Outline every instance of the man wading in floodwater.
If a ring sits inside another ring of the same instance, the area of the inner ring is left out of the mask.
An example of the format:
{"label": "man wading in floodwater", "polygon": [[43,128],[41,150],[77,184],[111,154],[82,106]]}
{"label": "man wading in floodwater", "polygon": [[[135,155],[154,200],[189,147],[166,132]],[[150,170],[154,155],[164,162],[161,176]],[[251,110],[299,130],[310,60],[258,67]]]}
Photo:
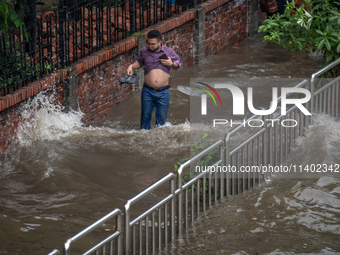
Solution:
{"label": "man wading in floodwater", "polygon": [[180,68],[183,62],[172,48],[162,45],[162,34],[157,30],[151,30],[147,36],[147,47],[142,48],[139,56],[137,60],[127,68],[127,75],[133,75],[133,69],[144,67],[145,82],[144,83],[141,98],[141,129],[150,129],[151,116],[154,108],[155,108],[156,121],[156,125],[163,125],[166,123],[168,107],[169,107],[169,81],[170,73],[169,75],[170,68]]}

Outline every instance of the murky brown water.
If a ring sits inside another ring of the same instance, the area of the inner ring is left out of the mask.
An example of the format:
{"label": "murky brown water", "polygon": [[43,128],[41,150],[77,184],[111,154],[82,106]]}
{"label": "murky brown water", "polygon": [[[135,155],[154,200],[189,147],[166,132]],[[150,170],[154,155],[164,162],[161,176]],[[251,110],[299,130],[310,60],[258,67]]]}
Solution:
{"label": "murky brown water", "polygon": [[[178,160],[189,156],[190,132],[203,128],[190,123],[188,86],[191,78],[260,77],[282,78],[295,77],[308,77],[321,67],[318,60],[286,52],[282,49],[266,43],[259,37],[249,38],[235,47],[229,47],[217,55],[209,56],[203,64],[191,67],[185,67],[171,79],[169,125],[151,131],[139,130],[140,102],[140,93],[136,92],[123,101],[110,116],[87,127],[81,126],[81,113],[65,114],[58,111],[47,101],[45,109],[35,112],[32,120],[22,127],[17,143],[6,156],[0,160],[0,254],[46,254],[54,248],[61,249],[66,240],[117,207],[122,209],[126,201],[174,169],[174,165]],[[225,203],[221,203],[201,218],[187,236],[177,242],[172,250],[167,250],[166,254],[212,254],[225,253],[254,254],[259,253],[286,254],[311,253],[334,254],[340,250],[339,223],[340,214],[339,179],[298,180],[274,179],[271,182],[248,193],[229,198]],[[338,125],[334,120],[326,118],[331,128],[323,134],[312,130],[311,137],[316,144],[307,145],[308,150],[297,158],[308,161],[308,155],[313,155],[321,161],[332,160],[339,163],[339,146],[330,143],[340,138],[334,133],[333,140],[327,143],[324,138]],[[33,101],[22,114],[29,116],[33,114],[29,107],[35,108]],[[142,210],[151,204],[152,197],[137,208]],[[270,100],[270,90],[267,99],[266,106]],[[258,221],[251,221],[251,217],[257,217]],[[318,126],[315,130],[327,130]],[[41,96],[40,101],[47,100]]]}
{"label": "murky brown water", "polygon": [[[340,173],[329,173],[316,178],[305,178],[307,173],[301,178],[296,178],[294,173],[290,179],[288,175],[284,178],[277,175],[261,186],[241,194],[229,197],[206,212],[184,236],[163,252],[157,254],[262,254],[340,254]],[[332,164],[339,163],[340,155],[339,131],[340,125],[337,121],[326,116],[317,116],[314,123],[306,133],[305,137],[298,139],[297,144],[289,158],[287,164],[305,165],[313,163]]]}

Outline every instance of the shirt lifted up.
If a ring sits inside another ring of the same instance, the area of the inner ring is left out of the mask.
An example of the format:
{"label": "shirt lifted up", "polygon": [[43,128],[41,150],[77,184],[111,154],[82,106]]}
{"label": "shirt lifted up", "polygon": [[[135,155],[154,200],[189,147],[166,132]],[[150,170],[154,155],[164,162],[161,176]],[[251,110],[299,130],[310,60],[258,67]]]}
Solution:
{"label": "shirt lifted up", "polygon": [[156,69],[160,69],[169,74],[170,68],[169,66],[164,66],[161,62],[159,57],[165,54],[169,57],[171,58],[172,62],[177,63],[178,67],[177,68],[181,67],[182,63],[181,59],[179,57],[173,49],[169,47],[162,45],[161,49],[158,51],[152,51],[147,47],[143,47],[137,60],[140,66],[144,68],[144,74],[147,75],[151,70]]}

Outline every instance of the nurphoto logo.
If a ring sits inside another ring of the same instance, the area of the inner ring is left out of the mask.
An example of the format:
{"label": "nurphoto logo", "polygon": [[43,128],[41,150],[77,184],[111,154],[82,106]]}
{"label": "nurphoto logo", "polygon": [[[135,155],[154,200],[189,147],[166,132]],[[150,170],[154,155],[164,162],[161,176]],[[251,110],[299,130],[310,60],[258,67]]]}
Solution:
{"label": "nurphoto logo", "polygon": [[[280,87],[281,94],[280,98],[278,95],[279,87],[271,87],[272,100],[269,109],[256,109],[254,105],[254,90],[256,93],[256,88],[251,87],[247,87],[247,91],[246,98],[243,92],[238,86],[228,83],[217,83],[213,85],[208,85],[207,83],[199,82],[195,82],[207,87],[205,88],[195,87],[207,93],[201,93],[201,116],[208,115],[208,110],[207,95],[209,95],[217,107],[217,103],[213,95],[208,89],[210,89],[217,97],[220,102],[220,105],[223,106],[222,102],[226,101],[230,101],[230,99],[221,99],[226,93],[232,96],[232,115],[235,116],[245,115],[245,97],[247,100],[248,111],[255,115],[262,116],[267,116],[273,114],[280,105],[281,115],[285,116],[287,113],[287,105],[295,106],[306,116],[311,116],[311,114],[304,105],[311,100],[311,94],[309,90],[304,88],[288,87]],[[263,126],[265,122],[271,122],[273,127],[275,121],[280,121],[275,119],[253,119],[246,122],[244,119],[242,123],[241,121],[232,119],[228,120],[224,118],[213,118],[213,128],[217,125],[224,125],[229,123],[230,125],[239,124],[247,125],[250,127],[259,127]],[[294,127],[299,124],[293,119],[285,119],[281,121],[281,125],[285,127]],[[295,97],[288,97],[294,93]],[[216,90],[222,91],[219,94]],[[215,110],[211,111],[215,113]]]}

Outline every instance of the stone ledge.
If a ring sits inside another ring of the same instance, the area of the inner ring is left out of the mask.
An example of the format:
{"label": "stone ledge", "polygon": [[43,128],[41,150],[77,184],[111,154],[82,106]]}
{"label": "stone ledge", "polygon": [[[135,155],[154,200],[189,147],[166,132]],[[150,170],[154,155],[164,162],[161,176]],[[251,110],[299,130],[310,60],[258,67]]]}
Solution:
{"label": "stone ledge", "polygon": [[38,80],[31,83],[27,86],[23,87],[16,91],[12,93],[0,98],[0,112],[17,104],[23,101],[56,84],[57,83],[67,79],[67,71],[65,70],[58,70],[58,71]]}
{"label": "stone ledge", "polygon": [[213,0],[215,1],[210,1],[200,4],[200,6],[203,6],[205,8],[206,12],[207,13],[223,5],[228,2],[233,1],[231,0]]}

